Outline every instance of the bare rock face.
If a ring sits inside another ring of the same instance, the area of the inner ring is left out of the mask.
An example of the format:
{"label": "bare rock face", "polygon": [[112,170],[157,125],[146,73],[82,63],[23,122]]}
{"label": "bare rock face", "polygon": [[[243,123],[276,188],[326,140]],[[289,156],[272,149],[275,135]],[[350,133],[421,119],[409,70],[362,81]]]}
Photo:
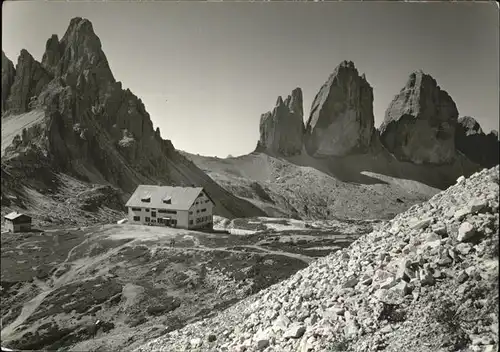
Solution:
{"label": "bare rock face", "polygon": [[321,87],[312,104],[310,116],[306,125],[305,144],[308,153],[313,156],[344,156],[350,154],[366,152],[369,148],[374,134],[373,91],[364,75],[360,76],[352,61],[343,61],[330,76],[325,84]]}
{"label": "bare rock face", "polygon": [[[93,30],[92,24],[89,20],[77,17],[72,19],[66,32],[59,43],[60,58],[57,62],[56,69],[56,75],[63,78],[71,85],[76,84],[79,75],[84,75],[86,79],[94,79],[99,85],[115,81],[110,69],[107,59],[102,49],[100,40]],[[45,55],[50,56],[48,51]]]}
{"label": "bare rock face", "polygon": [[191,184],[204,187],[216,202],[215,212],[225,217],[261,216],[266,214],[251,204],[234,196],[219,186],[207,175],[177,152],[170,141],[161,139],[159,128],[155,131],[151,120],[142,101],[129,90],[124,90],[120,82],[115,81],[99,39],[94,32],[90,21],[78,17],[71,20],[69,27],[60,42],[55,34],[46,42],[46,50],[41,64],[37,62],[25,51],[21,53],[15,79],[7,105],[18,107],[17,112],[24,112],[31,97],[36,98],[37,103],[45,109],[44,128],[33,127],[26,131],[28,138],[17,138],[5,160],[25,168],[29,163],[27,159],[19,160],[18,155],[34,155],[55,170],[72,175],[92,183],[110,183],[128,193],[133,192],[138,184],[155,184],[159,182],[172,185]]}
{"label": "bare rock face", "polygon": [[304,128],[303,119],[303,107],[302,92],[300,88],[296,88],[292,92],[283,102],[281,95],[277,100],[275,108],[270,112],[263,114],[260,121],[260,138],[257,149],[261,151],[265,151],[286,156],[296,155],[302,152]]}
{"label": "bare rock face", "polygon": [[15,72],[15,77],[9,93],[9,97],[7,101],[7,110],[13,113],[23,113],[29,111],[31,108],[32,99],[35,99],[42,91],[52,79],[51,75],[43,68],[41,64],[37,61],[24,49],[22,49],[20,54]]}
{"label": "bare rock face", "polygon": [[493,131],[486,135],[483,131],[479,123],[472,117],[465,116],[459,118],[455,134],[455,140],[456,148],[472,161],[480,165],[485,168],[490,168],[499,164],[499,149],[500,145],[497,131]]}
{"label": "bare rock face", "polygon": [[59,41],[58,36],[54,34],[47,40],[46,45],[45,52],[42,59],[42,66],[49,72],[54,76],[56,72],[57,63],[58,64],[61,57],[61,52],[62,52]]}
{"label": "bare rock face", "polygon": [[5,109],[6,105],[7,99],[10,93],[12,85],[13,85],[15,76],[15,69],[12,61],[8,59],[2,50],[2,74],[1,97],[1,112],[3,113]]}
{"label": "bare rock face", "polygon": [[457,107],[448,93],[441,89],[430,75],[419,71],[411,74],[405,86],[390,104],[386,112],[384,121],[380,128],[380,138],[383,145],[399,160],[412,162],[418,164],[428,163],[433,164],[443,164],[451,162],[455,156],[455,131],[458,115]]}

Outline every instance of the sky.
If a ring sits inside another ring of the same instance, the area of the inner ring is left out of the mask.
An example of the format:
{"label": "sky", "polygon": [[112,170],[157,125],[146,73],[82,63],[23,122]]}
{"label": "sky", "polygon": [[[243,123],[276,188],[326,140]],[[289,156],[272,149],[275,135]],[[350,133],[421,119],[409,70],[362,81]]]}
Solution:
{"label": "sky", "polygon": [[375,126],[380,126],[390,102],[405,84],[411,72],[420,69],[434,77],[442,89],[446,90],[454,100],[461,116],[473,116],[487,132],[499,128],[499,27],[498,6],[493,3],[431,2],[418,3],[396,2],[146,2],[116,2],[4,1],[2,5],[2,49],[15,65],[21,49],[27,49],[37,60],[41,60],[47,39],[54,33],[62,38],[72,17],[89,18],[99,38],[115,78],[143,101],[155,127],[160,127],[162,137],[171,140],[176,148],[195,154],[223,157],[246,154],[254,150],[259,136],[259,116],[273,108],[278,96],[286,97],[295,87],[301,87],[304,97],[304,120],[307,120],[313,98],[341,60],[352,60],[360,73],[364,73],[374,90]]}

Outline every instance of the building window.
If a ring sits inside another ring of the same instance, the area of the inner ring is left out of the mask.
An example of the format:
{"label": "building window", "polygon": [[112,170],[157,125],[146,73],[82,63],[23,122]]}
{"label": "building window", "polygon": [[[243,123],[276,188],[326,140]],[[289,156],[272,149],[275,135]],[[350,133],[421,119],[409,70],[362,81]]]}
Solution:
{"label": "building window", "polygon": [[206,212],[206,210],[208,209],[205,208],[201,209],[201,212]]}
{"label": "building window", "polygon": [[193,211],[189,211],[189,215],[192,215],[193,213]]}
{"label": "building window", "polygon": [[154,211],[151,212],[151,217],[156,217],[156,212]]}
{"label": "building window", "polygon": [[193,225],[193,220],[190,220],[189,223],[189,225]]}
{"label": "building window", "polygon": [[196,210],[196,213],[199,213],[200,211],[201,210]]}
{"label": "building window", "polygon": [[147,208],[146,209],[145,207],[145,211],[148,212],[151,210]]}
{"label": "building window", "polygon": [[208,203],[209,201],[210,200],[205,200],[205,203]]}
{"label": "building window", "polygon": [[134,216],[133,219],[133,221],[137,221],[136,222],[140,221],[140,216]]}
{"label": "building window", "polygon": [[169,214],[177,214],[177,211],[173,210],[160,209],[159,208],[158,213]]}
{"label": "building window", "polygon": [[150,217],[145,217],[145,222],[150,222],[151,218],[150,220]]}
{"label": "building window", "polygon": [[147,196],[142,198],[141,197],[141,201],[146,203],[150,203],[151,201],[151,196]]}
{"label": "building window", "polygon": [[132,211],[141,211],[141,208],[137,208],[133,207],[135,208],[131,208]]}

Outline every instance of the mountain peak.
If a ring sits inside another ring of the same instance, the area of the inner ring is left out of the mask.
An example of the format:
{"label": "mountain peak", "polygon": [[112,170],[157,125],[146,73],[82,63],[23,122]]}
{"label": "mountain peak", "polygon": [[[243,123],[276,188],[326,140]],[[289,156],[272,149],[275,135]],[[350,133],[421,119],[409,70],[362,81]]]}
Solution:
{"label": "mountain peak", "polygon": [[275,108],[271,111],[264,114],[261,117],[259,129],[260,129],[260,138],[257,148],[258,151],[266,151],[282,155],[293,155],[300,154],[302,150],[303,136],[304,127],[303,123],[302,92],[300,88],[295,88],[290,95],[289,94],[284,102],[280,95],[277,100]]}
{"label": "mountain peak", "polygon": [[56,76],[68,77],[71,81],[76,82],[77,77],[85,71],[89,71],[93,73],[96,79],[100,82],[115,82],[105,54],[102,50],[101,41],[94,31],[92,23],[87,19],[76,17],[71,20],[67,30],[57,46],[56,39],[53,35],[47,43],[45,56],[57,58],[59,55],[60,59],[52,63],[54,72]]}
{"label": "mountain peak", "polygon": [[380,128],[381,141],[389,151],[402,161],[408,161],[419,164],[423,163],[440,164],[450,162],[455,156],[455,147],[454,138],[458,115],[458,110],[453,100],[446,91],[441,89],[434,78],[422,70],[418,70],[411,73],[405,85],[390,104],[386,112],[383,124]]}
{"label": "mountain peak", "polygon": [[12,86],[15,78],[15,70],[13,62],[6,56],[2,49],[2,74],[1,97],[1,110],[2,114],[6,110],[7,102],[10,92]]}
{"label": "mountain peak", "polygon": [[313,156],[343,156],[348,154],[366,151],[371,145],[374,128],[373,103],[373,92],[372,88],[365,78],[360,76],[353,62],[344,60],[337,66],[316,95],[311,107],[310,114],[306,127],[306,133],[305,140],[308,153]]}
{"label": "mountain peak", "polygon": [[93,26],[90,20],[80,17],[75,17],[71,19],[66,33],[77,32],[84,34],[96,36],[96,35],[93,29]]}

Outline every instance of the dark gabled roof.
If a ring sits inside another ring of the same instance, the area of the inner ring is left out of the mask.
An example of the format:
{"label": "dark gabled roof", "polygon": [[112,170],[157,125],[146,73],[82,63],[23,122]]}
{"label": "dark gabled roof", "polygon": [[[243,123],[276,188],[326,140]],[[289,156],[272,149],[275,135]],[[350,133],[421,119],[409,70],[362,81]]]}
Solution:
{"label": "dark gabled roof", "polygon": [[[183,187],[163,186],[139,185],[126,204],[126,207],[141,207],[156,208],[178,210],[189,210],[201,192],[204,192],[211,201],[214,202],[203,189],[202,187]],[[169,199],[171,203],[167,204],[162,201],[165,199]],[[141,200],[149,197],[149,203]]]}

